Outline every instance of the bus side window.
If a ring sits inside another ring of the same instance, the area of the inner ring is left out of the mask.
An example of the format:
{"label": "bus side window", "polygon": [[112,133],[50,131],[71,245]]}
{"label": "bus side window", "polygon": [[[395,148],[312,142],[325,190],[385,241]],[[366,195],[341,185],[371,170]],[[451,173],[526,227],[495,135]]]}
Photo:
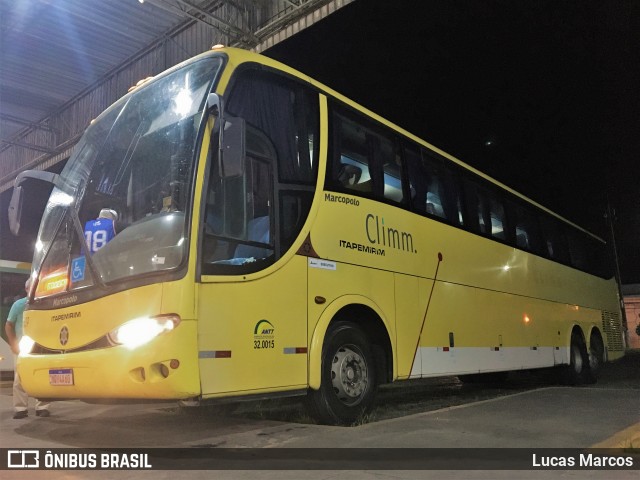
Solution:
{"label": "bus side window", "polygon": [[231,92],[228,98],[226,109],[232,114],[244,118],[246,122],[263,132],[273,145],[277,159],[277,168],[274,173],[280,183],[313,185],[317,176],[317,165],[319,125],[318,98],[314,92],[290,80],[269,72],[250,69],[238,74],[231,86]]}
{"label": "bus side window", "polygon": [[541,236],[537,216],[527,208],[509,200],[508,205],[510,222],[513,226],[514,230],[511,235],[515,240],[515,247],[536,253],[542,253]]}
{"label": "bus side window", "polygon": [[429,180],[429,176],[421,157],[421,151],[412,145],[404,145],[404,156],[408,173],[411,199],[410,200],[412,210],[422,213],[427,213],[427,205],[426,200]]}
{"label": "bus side window", "polygon": [[465,226],[475,233],[483,233],[480,231],[479,218],[479,213],[477,189],[474,183],[471,182],[466,175],[463,179],[464,204],[463,202]]}
{"label": "bus side window", "polygon": [[487,201],[486,197],[482,195],[478,195],[477,200],[478,201],[477,206],[478,224],[480,233],[488,236],[490,234],[490,230],[491,220],[488,214],[488,210]]}
{"label": "bus side window", "polygon": [[458,185],[452,173],[439,158],[433,158],[426,151],[417,149],[412,146],[405,146],[404,154],[406,159],[410,186],[412,208],[416,211],[426,213],[443,219],[455,225],[462,224],[461,204]]}
{"label": "bus side window", "polygon": [[467,214],[466,221],[470,228],[480,234],[503,241],[507,240],[506,230],[505,211],[501,201],[496,193],[480,186],[471,179],[466,178],[464,182]]}
{"label": "bus side window", "polygon": [[335,107],[332,113],[332,136],[333,160],[331,180],[332,186],[344,191],[358,195],[368,196],[378,199],[384,199],[399,203],[403,201],[400,158],[397,154],[393,138],[383,133],[372,125],[352,113],[346,113]]}
{"label": "bus side window", "polygon": [[384,191],[384,195],[385,199],[398,203],[402,202],[404,198],[403,194],[402,177],[402,157],[395,147],[391,144],[390,146],[394,152],[383,167]]}
{"label": "bus side window", "polygon": [[471,179],[467,177],[463,181],[465,196],[465,201],[466,213],[465,224],[473,231],[485,236],[489,236],[489,227],[491,223],[488,206],[488,202],[485,192]]}
{"label": "bus side window", "polygon": [[202,270],[205,274],[247,272],[260,270],[280,257],[293,244],[303,225],[311,206],[318,168],[319,140],[319,97],[317,92],[290,78],[271,72],[250,68],[239,70],[230,81],[230,91],[227,95],[226,110],[233,115],[243,118],[246,123],[246,153],[243,175],[235,177],[225,177],[221,175],[215,151],[210,158],[210,171],[204,216],[202,252]]}
{"label": "bus side window", "polygon": [[504,208],[501,202],[498,199],[492,198],[489,200],[490,216],[490,235],[494,238],[502,240],[506,240],[505,223],[505,213]]}
{"label": "bus side window", "polygon": [[566,237],[560,224],[557,220],[547,216],[542,217],[542,229],[543,239],[546,249],[546,255],[553,260],[568,264],[570,263],[570,258],[567,241]]}
{"label": "bus side window", "polygon": [[586,243],[581,235],[576,231],[570,230],[568,235],[570,256],[571,258],[571,262],[574,267],[585,271],[588,270],[588,253]]}

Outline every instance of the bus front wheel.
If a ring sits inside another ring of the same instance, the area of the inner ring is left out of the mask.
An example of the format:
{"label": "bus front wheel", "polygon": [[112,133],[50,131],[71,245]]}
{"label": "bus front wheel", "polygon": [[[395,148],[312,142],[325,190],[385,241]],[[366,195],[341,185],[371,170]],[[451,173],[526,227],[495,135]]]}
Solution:
{"label": "bus front wheel", "polygon": [[340,321],[330,327],[323,345],[321,372],[321,385],[319,390],[310,390],[308,397],[308,404],[311,415],[323,424],[342,425],[351,425],[371,408],[377,387],[375,363],[367,336],[360,328],[349,322]]}

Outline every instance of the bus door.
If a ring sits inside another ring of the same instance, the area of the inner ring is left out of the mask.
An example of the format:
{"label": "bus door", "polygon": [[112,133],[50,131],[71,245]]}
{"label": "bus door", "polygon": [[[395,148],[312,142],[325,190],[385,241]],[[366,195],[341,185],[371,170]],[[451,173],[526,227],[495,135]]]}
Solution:
{"label": "bus door", "polygon": [[223,147],[223,170],[216,159],[212,158],[206,198],[204,239],[201,252],[202,282],[199,302],[200,362],[203,394],[253,392],[267,389],[292,390],[307,387],[307,257],[293,254],[294,244],[301,234],[312,204],[318,172],[319,130],[319,97],[317,92],[300,82],[267,70],[244,68],[236,71],[226,94],[223,144],[229,137],[228,120],[244,122],[245,161],[239,169],[229,169],[226,155],[234,150]]}
{"label": "bus door", "polygon": [[296,195],[279,188],[274,167],[276,154],[272,145],[264,133],[252,128],[247,128],[246,162],[241,175],[226,177],[217,170],[221,167],[213,161],[207,189],[201,257],[202,281],[198,297],[199,361],[203,396],[225,394],[241,395],[262,392],[270,389],[287,390],[307,387],[307,272],[306,257],[286,255],[287,219],[288,211],[296,211],[299,224],[302,220],[302,207],[294,207]]}

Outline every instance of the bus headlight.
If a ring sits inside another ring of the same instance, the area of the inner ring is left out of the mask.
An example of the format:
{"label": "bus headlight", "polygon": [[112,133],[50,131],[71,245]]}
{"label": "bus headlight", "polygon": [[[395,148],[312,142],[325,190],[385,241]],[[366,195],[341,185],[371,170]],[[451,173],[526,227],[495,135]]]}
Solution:
{"label": "bus headlight", "polygon": [[19,354],[22,355],[30,354],[34,345],[35,345],[35,341],[30,337],[26,335],[23,335],[19,342]]}
{"label": "bus headlight", "polygon": [[143,345],[164,332],[173,330],[180,322],[180,317],[177,315],[168,315],[164,316],[140,318],[128,322],[111,331],[107,336],[112,343],[122,345],[130,349]]}

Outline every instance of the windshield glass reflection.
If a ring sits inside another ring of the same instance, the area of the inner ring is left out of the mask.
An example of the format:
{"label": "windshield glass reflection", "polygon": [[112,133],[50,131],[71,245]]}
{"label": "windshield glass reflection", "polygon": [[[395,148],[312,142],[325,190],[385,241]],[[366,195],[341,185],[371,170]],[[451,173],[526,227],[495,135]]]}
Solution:
{"label": "windshield glass reflection", "polygon": [[181,264],[186,251],[186,221],[190,206],[191,189],[198,135],[207,94],[221,65],[221,58],[208,58],[188,65],[141,87],[112,106],[89,127],[61,175],[60,187],[54,189],[45,211],[38,239],[41,248],[35,252],[34,266],[39,269],[40,280],[35,296],[40,297],[99,283],[106,283],[136,275],[175,268]]}

